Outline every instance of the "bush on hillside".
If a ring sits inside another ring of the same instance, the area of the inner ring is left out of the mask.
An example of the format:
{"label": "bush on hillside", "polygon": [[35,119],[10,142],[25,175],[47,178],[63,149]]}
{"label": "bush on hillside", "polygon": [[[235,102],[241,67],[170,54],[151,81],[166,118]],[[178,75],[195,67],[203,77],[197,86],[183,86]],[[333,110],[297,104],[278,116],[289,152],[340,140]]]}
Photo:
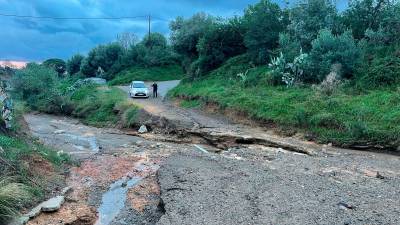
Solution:
{"label": "bush on hillside", "polygon": [[384,57],[377,57],[373,59],[370,65],[366,65],[359,71],[358,84],[359,87],[368,88],[374,88],[393,85],[400,83],[400,56],[389,55]]}
{"label": "bush on hillside", "polygon": [[307,82],[319,82],[323,81],[330,71],[333,64],[341,64],[342,68],[342,76],[345,78],[351,78],[361,59],[361,49],[357,45],[350,32],[346,32],[340,35],[333,35],[330,30],[321,30],[317,38],[312,41],[312,48],[310,54],[311,63],[305,74],[304,81]]}
{"label": "bush on hillside", "polygon": [[13,86],[18,97],[27,102],[27,103],[32,109],[42,111],[48,113],[67,113],[67,114],[71,112],[71,106],[67,98],[62,95],[57,88],[59,84],[59,80],[57,74],[54,70],[38,64],[32,63],[27,65],[27,67],[21,70],[18,70],[12,80]]}
{"label": "bush on hillside", "polygon": [[58,75],[61,76],[65,73],[66,69],[66,64],[64,60],[60,59],[53,58],[55,59],[48,59],[41,64],[47,67],[52,69],[57,72]]}

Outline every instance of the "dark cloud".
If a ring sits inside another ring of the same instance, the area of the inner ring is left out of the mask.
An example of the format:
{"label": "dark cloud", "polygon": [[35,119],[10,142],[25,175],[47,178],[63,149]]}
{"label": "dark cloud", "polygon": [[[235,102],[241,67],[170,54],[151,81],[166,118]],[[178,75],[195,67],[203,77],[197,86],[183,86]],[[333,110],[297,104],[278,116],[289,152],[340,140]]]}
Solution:
{"label": "dark cloud", "polygon": [[[144,35],[147,31],[147,23],[146,18],[139,18],[132,20],[75,20],[27,19],[4,17],[0,17],[0,59],[39,61],[52,57],[56,57],[66,59],[77,52],[84,53],[96,45],[113,41],[118,33],[125,32],[132,32],[140,36]],[[149,0],[143,1],[121,0],[117,1],[113,0],[65,0],[61,1],[49,0],[0,0],[0,13],[9,14],[54,17],[116,17],[145,16],[150,14],[155,18],[152,24],[153,31],[169,34],[168,21],[178,16],[188,17],[195,13],[200,11],[223,17],[229,17],[233,15],[241,14],[248,5],[258,2],[258,0],[237,0],[232,1],[222,0]]]}

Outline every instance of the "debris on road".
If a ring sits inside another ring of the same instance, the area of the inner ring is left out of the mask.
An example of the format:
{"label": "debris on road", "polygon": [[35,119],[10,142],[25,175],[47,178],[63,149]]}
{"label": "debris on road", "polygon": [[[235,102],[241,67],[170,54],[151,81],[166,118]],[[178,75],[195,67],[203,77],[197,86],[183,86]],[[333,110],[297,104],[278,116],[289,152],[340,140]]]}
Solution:
{"label": "debris on road", "polygon": [[140,126],[140,127],[138,131],[140,134],[147,133],[148,131],[147,127],[144,125]]}

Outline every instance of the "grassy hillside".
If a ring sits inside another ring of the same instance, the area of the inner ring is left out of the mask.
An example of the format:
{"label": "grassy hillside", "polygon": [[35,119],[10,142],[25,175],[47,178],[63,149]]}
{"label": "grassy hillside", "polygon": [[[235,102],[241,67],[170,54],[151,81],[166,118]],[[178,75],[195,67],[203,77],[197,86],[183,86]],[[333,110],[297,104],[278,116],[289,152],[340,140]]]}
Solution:
{"label": "grassy hillside", "polygon": [[134,105],[127,97],[127,94],[119,88],[103,86],[90,85],[88,86],[83,86],[74,92],[71,97],[71,101],[74,109],[72,113],[75,116],[82,119],[87,124],[95,126],[103,126],[119,124],[128,127],[132,125],[135,121],[138,106]]}
{"label": "grassy hillside", "polygon": [[[221,67],[202,79],[192,82],[184,82],[170,92],[172,96],[196,100],[195,105],[199,105],[198,101],[205,103],[210,102],[217,103],[220,107],[245,112],[253,119],[272,122],[283,127],[292,127],[307,133],[318,141],[326,143],[331,142],[337,145],[347,146],[352,145],[378,145],[396,147],[400,145],[400,90],[393,88],[369,90],[359,92],[350,87],[342,87],[333,94],[327,95],[309,86],[290,88],[269,85],[271,79],[267,74],[267,67],[250,68],[245,80],[236,75],[251,67],[238,57],[230,60]],[[185,101],[186,106],[191,104]]]}
{"label": "grassy hillside", "polygon": [[147,68],[141,67],[132,67],[121,72],[117,74],[115,78],[108,83],[111,85],[116,85],[127,84],[134,80],[149,81],[157,81],[178,80],[184,78],[184,73],[181,67],[177,65],[168,65],[170,66],[158,67],[151,67]]}

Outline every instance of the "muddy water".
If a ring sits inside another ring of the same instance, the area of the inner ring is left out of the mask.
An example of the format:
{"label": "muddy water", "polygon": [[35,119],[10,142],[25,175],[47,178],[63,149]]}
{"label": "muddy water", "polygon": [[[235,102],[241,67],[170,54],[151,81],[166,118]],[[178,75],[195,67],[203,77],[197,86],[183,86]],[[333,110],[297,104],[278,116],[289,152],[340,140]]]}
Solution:
{"label": "muddy water", "polygon": [[138,182],[143,178],[139,177],[135,177],[127,181],[126,179],[121,179],[115,182],[111,185],[109,190],[103,194],[102,198],[102,202],[98,210],[98,216],[99,218],[95,225],[106,225],[110,224],[116,217],[124,207],[125,205],[127,194],[128,189],[133,187],[133,186],[138,184]]}

